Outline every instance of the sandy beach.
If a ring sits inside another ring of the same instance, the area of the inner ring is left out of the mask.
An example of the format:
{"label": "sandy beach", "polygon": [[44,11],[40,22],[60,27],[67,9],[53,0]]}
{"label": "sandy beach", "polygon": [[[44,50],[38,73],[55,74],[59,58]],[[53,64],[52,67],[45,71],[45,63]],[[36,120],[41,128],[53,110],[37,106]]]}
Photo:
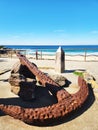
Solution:
{"label": "sandy beach", "polygon": [[[54,129],[61,130],[66,130],[64,129],[70,130],[74,129],[75,130],[98,130],[98,99],[94,96],[97,95],[98,95],[98,90],[91,89],[89,97],[87,101],[81,109],[69,117],[64,121],[61,122],[56,125],[52,126],[52,124],[49,125],[51,126],[41,127],[25,124],[24,122],[14,119],[11,117],[7,115],[3,115],[1,111],[0,113],[0,130],[28,130],[39,130],[43,129],[48,130],[56,130]],[[87,57],[88,59],[88,61],[84,62],[84,57],[81,58],[81,56],[78,56],[74,57],[66,57],[65,64],[65,71],[61,75],[65,76],[70,82],[71,80],[71,85],[65,89],[71,93],[77,92],[76,91],[78,90],[77,83],[77,76],[72,73],[76,70],[84,70],[88,72],[92,75],[93,75],[96,80],[96,83],[98,83],[98,70],[97,68],[98,64],[97,59],[98,61],[98,57],[92,56]],[[20,102],[21,101],[17,99],[18,97],[10,91],[10,85],[7,81],[10,75],[10,71],[13,65],[18,61],[19,61],[18,58],[14,57],[10,58],[0,58],[0,72],[3,72],[3,70],[9,71],[5,73],[0,75],[0,103],[4,100],[5,102],[8,101],[11,103],[12,100],[12,103],[16,101]],[[28,57],[30,61],[35,63],[38,66],[39,70],[40,68],[43,72],[51,74],[56,74],[55,69],[54,71],[55,64],[55,60],[51,59],[52,60],[48,60],[49,58],[48,56],[46,61],[46,59],[42,60],[36,60],[30,57]],[[76,57],[76,61],[75,59]]]}

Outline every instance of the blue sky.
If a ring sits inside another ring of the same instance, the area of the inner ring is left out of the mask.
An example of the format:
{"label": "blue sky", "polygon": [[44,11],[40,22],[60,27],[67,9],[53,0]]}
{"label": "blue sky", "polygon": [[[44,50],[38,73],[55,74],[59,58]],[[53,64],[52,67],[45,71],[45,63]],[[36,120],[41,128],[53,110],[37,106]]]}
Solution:
{"label": "blue sky", "polygon": [[19,45],[17,44],[26,45],[56,45],[60,44],[65,45],[71,45],[84,44],[82,45],[93,44],[98,45],[98,0],[0,0],[0,45],[12,45],[14,44]]}

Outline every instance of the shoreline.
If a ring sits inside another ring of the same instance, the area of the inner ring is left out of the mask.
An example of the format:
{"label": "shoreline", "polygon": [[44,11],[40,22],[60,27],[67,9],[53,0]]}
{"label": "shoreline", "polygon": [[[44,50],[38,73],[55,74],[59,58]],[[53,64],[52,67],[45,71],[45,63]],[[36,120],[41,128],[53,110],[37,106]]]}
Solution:
{"label": "shoreline", "polygon": [[[7,57],[5,56],[10,57],[15,57],[15,52],[20,52],[24,55],[25,55],[29,58],[36,59],[36,57],[37,55],[39,59],[55,59],[56,52],[57,50],[60,46],[58,45],[52,45],[54,46],[46,45],[47,46],[43,45],[37,45],[39,46],[33,45],[8,45],[8,46],[6,45],[4,49],[2,47],[0,50],[0,57]],[[69,45],[71,46],[65,45],[61,45],[62,48],[65,54],[65,60],[69,60],[70,62],[70,60],[81,61],[98,61],[98,45]],[[2,54],[2,51],[5,51],[3,52],[4,54]],[[6,51],[6,52],[5,54],[4,52]]]}
{"label": "shoreline", "polygon": [[[73,55],[69,54],[71,55],[69,55],[65,54],[65,61],[92,61],[90,62],[94,61],[97,62],[98,60],[98,55],[92,55],[94,54],[86,55],[79,55],[81,54]],[[43,55],[39,54],[38,56],[38,60],[55,60],[55,55],[49,55],[41,54]],[[7,54],[8,53],[4,54],[0,54],[0,59],[3,58],[17,58],[16,54],[15,53],[11,53]],[[35,55],[27,54],[25,52],[24,56],[25,54],[27,58],[32,59],[36,59],[36,55],[34,54]]]}

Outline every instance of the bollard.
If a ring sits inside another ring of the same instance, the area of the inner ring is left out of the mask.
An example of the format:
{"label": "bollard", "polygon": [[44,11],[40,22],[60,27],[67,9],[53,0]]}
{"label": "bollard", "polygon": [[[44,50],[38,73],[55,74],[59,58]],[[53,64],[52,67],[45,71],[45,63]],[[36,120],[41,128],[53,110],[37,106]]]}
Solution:
{"label": "bollard", "polygon": [[55,71],[59,73],[63,73],[65,69],[65,54],[62,48],[60,47],[59,47],[56,53],[55,66]]}
{"label": "bollard", "polygon": [[38,51],[36,49],[36,60],[38,60]]}

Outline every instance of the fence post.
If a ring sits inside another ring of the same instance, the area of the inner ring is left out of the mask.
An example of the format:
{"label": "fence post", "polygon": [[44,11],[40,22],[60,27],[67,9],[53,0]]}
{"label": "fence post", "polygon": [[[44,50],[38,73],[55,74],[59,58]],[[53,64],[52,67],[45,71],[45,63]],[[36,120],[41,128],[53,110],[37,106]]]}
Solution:
{"label": "fence post", "polygon": [[41,61],[42,59],[42,49],[41,51]]}
{"label": "fence post", "polygon": [[12,50],[11,49],[11,59],[13,54]]}
{"label": "fence post", "polygon": [[24,50],[25,51],[25,55],[26,57],[27,52],[28,51]]}
{"label": "fence post", "polygon": [[56,53],[55,66],[55,71],[61,73],[63,73],[65,69],[65,54],[62,48],[60,47],[59,47]]}
{"label": "fence post", "polygon": [[38,51],[36,49],[36,60],[38,60]]}
{"label": "fence post", "polygon": [[86,63],[86,55],[87,53],[85,49],[85,51],[84,60]]}

